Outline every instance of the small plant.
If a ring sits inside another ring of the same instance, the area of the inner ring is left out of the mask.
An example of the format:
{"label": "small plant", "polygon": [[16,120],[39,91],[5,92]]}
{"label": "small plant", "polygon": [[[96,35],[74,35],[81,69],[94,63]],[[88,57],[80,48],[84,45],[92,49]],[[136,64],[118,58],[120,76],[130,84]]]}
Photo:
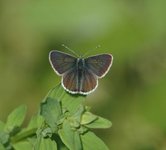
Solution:
{"label": "small plant", "polygon": [[58,85],[50,91],[41,103],[38,113],[31,118],[29,124],[25,129],[21,127],[26,115],[26,106],[23,105],[15,109],[8,117],[6,123],[0,122],[0,150],[108,150],[108,148],[101,139],[94,134],[90,129],[103,128],[107,128],[111,127],[111,122],[108,120],[96,115],[92,114],[89,107],[83,105],[84,99],[85,101],[85,96],[71,95],[64,91],[62,87]]}

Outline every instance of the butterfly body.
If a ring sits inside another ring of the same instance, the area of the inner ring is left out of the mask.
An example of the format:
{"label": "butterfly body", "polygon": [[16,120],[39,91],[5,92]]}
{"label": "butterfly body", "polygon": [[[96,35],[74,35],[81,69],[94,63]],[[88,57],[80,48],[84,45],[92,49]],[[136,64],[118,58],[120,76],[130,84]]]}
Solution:
{"label": "butterfly body", "polygon": [[75,94],[81,94],[86,95],[92,92],[97,88],[98,84],[98,78],[102,78],[108,71],[112,64],[112,59],[113,59],[112,55],[108,54],[104,54],[93,56],[86,58],[77,58],[68,54],[58,51],[55,50],[50,52],[49,57],[50,62],[52,67],[57,74],[63,77],[61,82],[64,89],[70,93]]}
{"label": "butterfly body", "polygon": [[77,69],[76,67],[77,70],[76,71],[78,75],[77,78],[77,84],[78,82],[77,86],[77,90],[75,90],[80,92],[81,90],[82,80],[85,68],[85,66],[84,59],[77,58]]}

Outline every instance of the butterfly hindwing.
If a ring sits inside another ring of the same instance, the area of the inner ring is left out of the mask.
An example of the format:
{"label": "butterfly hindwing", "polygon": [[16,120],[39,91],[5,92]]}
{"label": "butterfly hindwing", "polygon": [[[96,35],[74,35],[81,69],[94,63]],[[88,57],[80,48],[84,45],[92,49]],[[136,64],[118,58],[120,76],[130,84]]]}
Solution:
{"label": "butterfly hindwing", "polygon": [[68,54],[54,50],[50,52],[49,55],[49,59],[52,66],[55,72],[59,75],[61,75],[70,70],[74,68],[77,60],[78,59]]}
{"label": "butterfly hindwing", "polygon": [[96,75],[95,75],[87,69],[85,68],[83,72],[83,74],[81,82],[81,87],[80,92],[81,94],[85,94],[86,95],[90,93],[96,89],[98,85],[98,80]]}
{"label": "butterfly hindwing", "polygon": [[78,77],[77,68],[75,68],[71,70],[63,75],[62,80],[62,86],[69,92],[74,94],[78,93],[79,88],[78,81]]}
{"label": "butterfly hindwing", "polygon": [[87,69],[85,68],[81,70],[83,71],[79,72],[79,70],[76,66],[75,68],[68,72],[63,75],[62,80],[62,86],[69,92],[74,94],[78,93],[86,95],[90,93],[97,88],[98,83],[97,76],[95,75]]}
{"label": "butterfly hindwing", "polygon": [[86,68],[88,68],[90,70],[96,75],[100,78],[104,76],[108,71],[112,64],[113,59],[112,55],[108,54],[102,54],[100,55],[92,56],[85,59],[85,64]]}

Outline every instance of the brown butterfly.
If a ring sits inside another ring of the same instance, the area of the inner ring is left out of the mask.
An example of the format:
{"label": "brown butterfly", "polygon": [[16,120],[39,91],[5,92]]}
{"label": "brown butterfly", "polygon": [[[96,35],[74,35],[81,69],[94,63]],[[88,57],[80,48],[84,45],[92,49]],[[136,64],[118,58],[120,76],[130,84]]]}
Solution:
{"label": "brown butterfly", "polygon": [[105,76],[109,70],[112,65],[113,60],[113,56],[110,54],[101,54],[84,58],[79,57],[79,58],[73,56],[69,54],[55,50],[54,50],[49,53],[49,60],[52,67],[55,72],[60,76],[62,76],[62,80],[61,83],[64,89],[70,93],[75,94],[81,94],[86,95],[93,92],[97,87],[98,85],[98,78],[101,78]]}

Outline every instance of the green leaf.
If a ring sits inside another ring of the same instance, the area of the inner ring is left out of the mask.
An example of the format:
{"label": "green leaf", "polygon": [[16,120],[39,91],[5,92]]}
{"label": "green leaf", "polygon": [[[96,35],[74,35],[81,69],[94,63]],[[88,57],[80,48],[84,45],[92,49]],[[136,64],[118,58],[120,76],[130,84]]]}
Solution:
{"label": "green leaf", "polygon": [[42,129],[42,133],[41,131],[43,137],[50,137],[51,139],[52,135],[52,131],[51,128],[48,127],[43,130]]}
{"label": "green leaf", "polygon": [[71,129],[71,127],[68,121],[66,119],[63,124],[62,130],[61,128],[58,133],[59,133],[60,137],[63,142],[69,149],[70,150],[82,150],[82,146],[79,133],[75,130]]}
{"label": "green leaf", "polygon": [[48,97],[53,98],[57,98],[61,99],[65,93],[64,89],[62,87],[60,83],[59,85],[58,85],[50,90],[47,95],[46,98]]}
{"label": "green leaf", "polygon": [[68,117],[68,120],[71,126],[75,128],[79,128],[80,127],[80,123],[82,115],[85,110],[83,105],[80,105],[73,115],[70,117]]}
{"label": "green leaf", "polygon": [[89,128],[110,128],[112,125],[111,121],[108,120],[104,118],[98,116],[96,120],[95,120],[89,124],[84,125]]}
{"label": "green leaf", "polygon": [[84,133],[86,134],[81,135],[82,145],[83,146],[83,150],[109,150],[108,148],[103,141],[99,138],[92,132],[88,131],[90,132]]}
{"label": "green leaf", "polygon": [[84,126],[80,126],[79,130],[78,128],[77,130],[78,130],[80,134],[82,134],[88,131],[89,129],[88,128]]}
{"label": "green leaf", "polygon": [[62,101],[62,107],[68,110],[71,114],[71,115],[74,114],[76,110],[80,107],[80,103],[81,105],[85,99],[85,96],[83,96],[73,95],[66,92],[64,95],[64,96],[61,101]]}
{"label": "green leaf", "polygon": [[61,147],[57,150],[70,150],[66,147]]}
{"label": "green leaf", "polygon": [[80,105],[72,117],[78,122],[80,123],[81,122],[82,114],[84,113],[85,109],[83,105]]}
{"label": "green leaf", "polygon": [[32,145],[28,142],[26,141],[22,141],[24,142],[19,142],[15,144],[13,144],[14,149],[17,150],[32,150],[33,149],[33,145]]}
{"label": "green leaf", "polygon": [[45,119],[47,124],[50,126],[53,131],[56,131],[57,129],[57,124],[62,114],[61,106],[59,101],[54,98],[55,99],[48,97],[47,97],[46,101],[42,103],[41,104],[41,108],[40,113],[44,118]]}
{"label": "green leaf", "polygon": [[17,135],[12,136],[10,140],[13,142],[11,143],[16,143],[23,140],[28,139],[26,138],[36,136],[36,132],[37,128],[35,128],[29,129],[25,128],[21,130],[22,131],[16,134]]}
{"label": "green leaf", "polygon": [[22,124],[24,120],[26,113],[27,108],[25,107],[27,106],[24,105],[20,106],[17,108],[11,113],[9,115],[7,119],[7,122],[5,128],[8,132],[12,132],[15,128],[19,128]]}
{"label": "green leaf", "polygon": [[8,143],[9,139],[9,134],[4,131],[1,131],[0,134],[0,143],[4,144]]}
{"label": "green leaf", "polygon": [[38,115],[34,115],[34,117],[33,115],[28,125],[27,130],[41,127],[42,124],[44,120],[42,116]]}
{"label": "green leaf", "polygon": [[68,117],[68,121],[71,127],[73,128],[77,128],[81,125],[80,124],[76,119],[72,117]]}
{"label": "green leaf", "polygon": [[85,112],[82,116],[81,120],[81,124],[84,125],[88,124],[92,122],[98,118],[97,116],[89,112]]}
{"label": "green leaf", "polygon": [[74,114],[75,112],[83,101],[85,100],[85,96],[79,95],[74,95],[69,93],[65,91],[61,85],[59,85],[57,86],[51,90],[50,91],[47,96],[48,97],[50,97],[54,99],[54,98],[60,101],[61,101],[63,109],[67,109],[71,114]]}
{"label": "green leaf", "polygon": [[40,142],[36,143],[38,144],[37,148],[35,145],[35,150],[57,150],[57,145],[55,141],[50,139],[51,138],[44,138],[42,136]]}
{"label": "green leaf", "polygon": [[23,128],[20,132],[13,136],[11,138],[12,143],[17,143],[17,142],[28,138],[29,137],[35,136],[36,134],[37,129],[41,127],[41,125],[44,121],[43,117],[39,115],[36,115],[32,117],[30,121],[30,123],[29,123],[27,128]]}
{"label": "green leaf", "polygon": [[56,141],[58,150],[69,150],[65,145],[60,138],[61,137],[57,134],[53,134],[51,138],[52,140]]}
{"label": "green leaf", "polygon": [[35,148],[34,144],[35,146],[37,142],[37,137],[36,136],[32,136],[32,137],[26,139],[28,143],[29,142],[31,146],[32,144],[33,150],[34,150],[34,146]]}
{"label": "green leaf", "polygon": [[36,115],[32,117],[29,124],[28,124],[27,128],[22,129],[18,134],[13,137],[12,136],[12,141],[15,142],[19,141],[21,139],[27,138],[29,136],[37,135],[36,134],[37,129],[41,127],[41,126],[44,121],[43,117],[39,115]]}

